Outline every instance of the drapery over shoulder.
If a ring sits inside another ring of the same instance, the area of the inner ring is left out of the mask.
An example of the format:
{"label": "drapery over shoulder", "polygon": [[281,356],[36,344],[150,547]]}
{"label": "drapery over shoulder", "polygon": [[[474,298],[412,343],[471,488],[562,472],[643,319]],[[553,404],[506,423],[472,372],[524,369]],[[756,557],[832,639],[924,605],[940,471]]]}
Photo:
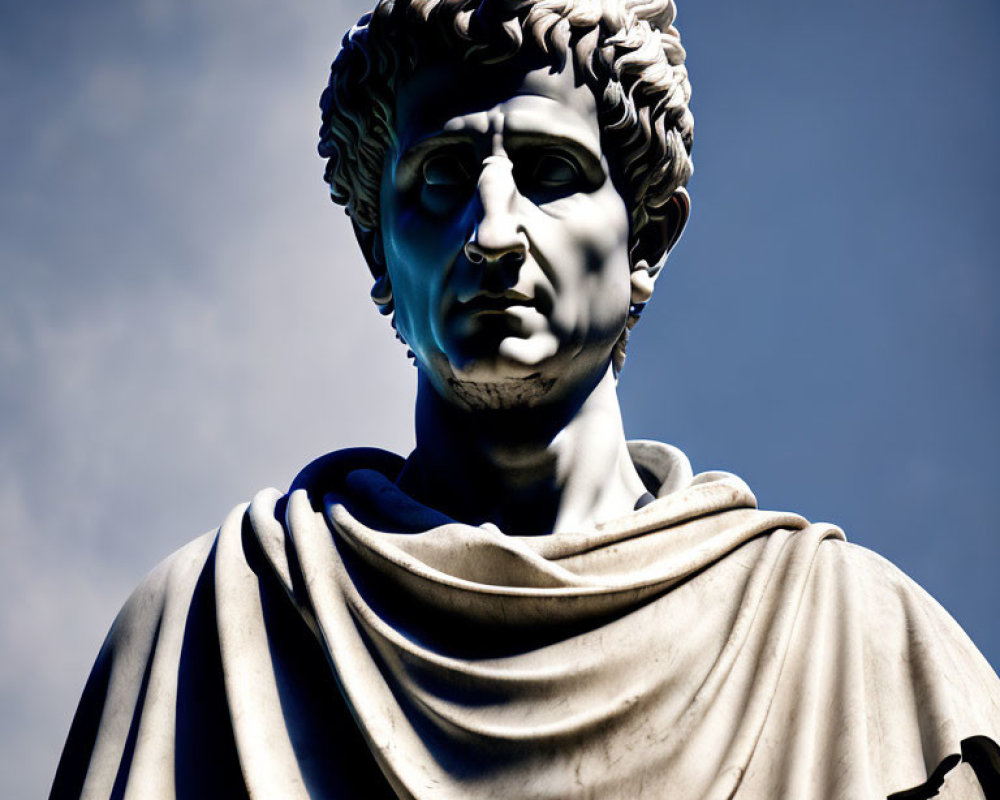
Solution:
{"label": "drapery over shoulder", "polygon": [[506,536],[493,525],[466,526],[412,500],[392,484],[402,459],[376,450],[341,451],[317,460],[299,475],[288,494],[268,489],[231,513],[220,529],[184,547],[151,573],[122,609],[101,651],[72,725],[51,798],[418,798],[422,800],[629,800],[778,800],[1000,797],[1000,681],[955,622],[920,588],[880,557],[848,543],[833,525],[811,525],[795,514],[760,511],[743,481],[722,472],[692,476],[684,455],[664,444],[631,443],[633,460],[658,499],[639,510],[589,531],[534,537]]}

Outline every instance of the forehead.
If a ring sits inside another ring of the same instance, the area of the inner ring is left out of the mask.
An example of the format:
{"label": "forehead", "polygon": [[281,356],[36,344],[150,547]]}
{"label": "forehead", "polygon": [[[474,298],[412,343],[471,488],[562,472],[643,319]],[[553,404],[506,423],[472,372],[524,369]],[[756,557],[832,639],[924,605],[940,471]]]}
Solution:
{"label": "forehead", "polygon": [[466,133],[470,135],[501,132],[539,137],[551,136],[575,139],[600,154],[600,135],[595,98],[591,90],[577,79],[571,62],[559,71],[541,60],[520,56],[498,65],[434,64],[423,67],[399,86],[396,95],[396,130],[401,152],[420,140],[442,133]]}

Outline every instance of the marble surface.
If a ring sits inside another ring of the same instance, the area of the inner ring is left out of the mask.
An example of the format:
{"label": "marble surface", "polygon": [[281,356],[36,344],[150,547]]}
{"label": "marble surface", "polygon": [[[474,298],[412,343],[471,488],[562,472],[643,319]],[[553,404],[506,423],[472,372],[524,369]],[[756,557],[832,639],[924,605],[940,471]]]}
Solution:
{"label": "marble surface", "polygon": [[[135,593],[114,625],[85,691],[54,786],[53,797],[341,796],[594,798],[630,796],[745,797],[969,796],[997,780],[998,679],[955,623],[912,582],[880,558],[845,543],[839,528],[760,509],[745,483],[721,472],[693,476],[684,456],[665,445],[626,442],[616,389],[629,338],[690,212],[691,95],[672,2],[541,5],[525,16],[497,2],[454,15],[454,8],[417,0],[380,6],[346,40],[324,99],[323,151],[333,200],[346,205],[373,278],[372,301],[392,322],[418,369],[415,451],[405,460],[375,450],[334,453],[309,466],[286,494],[270,489],[159,567]],[[470,35],[484,37],[477,57],[461,64],[449,47],[467,48]]]}
{"label": "marble surface", "polygon": [[393,485],[404,460],[379,450],[334,452],[306,468],[287,495],[269,489],[156,569],[128,601],[105,643],[77,714],[52,797],[232,797],[567,798],[677,797],[683,800],[790,798],[927,797],[975,798],[981,795],[971,768],[954,769],[963,755],[992,787],[1000,775],[988,762],[1000,736],[1000,681],[954,622],[918,587],[880,557],[845,542],[839,529],[790,514],[760,511],[743,481],[721,472],[692,476],[684,454],[663,444],[636,441],[629,448],[657,498],[641,509],[587,531],[524,537],[507,536],[493,526],[456,523],[410,499]]}

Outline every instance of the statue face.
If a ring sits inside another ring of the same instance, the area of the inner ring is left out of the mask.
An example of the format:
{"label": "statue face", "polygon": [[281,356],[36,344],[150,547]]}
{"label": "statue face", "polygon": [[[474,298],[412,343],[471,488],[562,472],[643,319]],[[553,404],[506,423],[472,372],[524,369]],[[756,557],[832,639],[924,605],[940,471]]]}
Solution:
{"label": "statue face", "polygon": [[627,208],[611,181],[601,148],[595,101],[588,87],[577,84],[571,64],[559,73],[524,56],[496,67],[445,66],[424,69],[399,88],[396,112],[398,144],[387,156],[380,194],[382,246],[394,294],[397,327],[438,393],[465,406],[505,407],[536,404],[590,388],[607,371],[612,348],[625,326],[630,295]]}

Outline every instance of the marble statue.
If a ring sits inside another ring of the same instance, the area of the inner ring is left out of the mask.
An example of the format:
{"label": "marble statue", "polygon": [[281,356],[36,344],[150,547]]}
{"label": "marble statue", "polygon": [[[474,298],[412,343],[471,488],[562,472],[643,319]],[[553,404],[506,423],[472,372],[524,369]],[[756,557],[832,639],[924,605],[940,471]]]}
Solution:
{"label": "marble statue", "polygon": [[422,800],[724,800],[1000,797],[1000,681],[956,623],[922,590],[880,557],[846,542],[838,528],[759,508],[744,482],[719,471],[693,475],[684,454],[666,444],[625,441],[615,387],[629,337],[689,214],[692,131],[689,84],[672,0],[383,0],[347,34],[322,99],[321,152],[333,200],[345,206],[374,279],[372,299],[394,326],[417,366],[416,450],[407,458],[367,449],[334,452],[305,467],[285,493],[269,488],[233,511],[220,527],[172,555],[143,581],[112,626],[83,695],[52,790],[52,798],[418,798]]}

